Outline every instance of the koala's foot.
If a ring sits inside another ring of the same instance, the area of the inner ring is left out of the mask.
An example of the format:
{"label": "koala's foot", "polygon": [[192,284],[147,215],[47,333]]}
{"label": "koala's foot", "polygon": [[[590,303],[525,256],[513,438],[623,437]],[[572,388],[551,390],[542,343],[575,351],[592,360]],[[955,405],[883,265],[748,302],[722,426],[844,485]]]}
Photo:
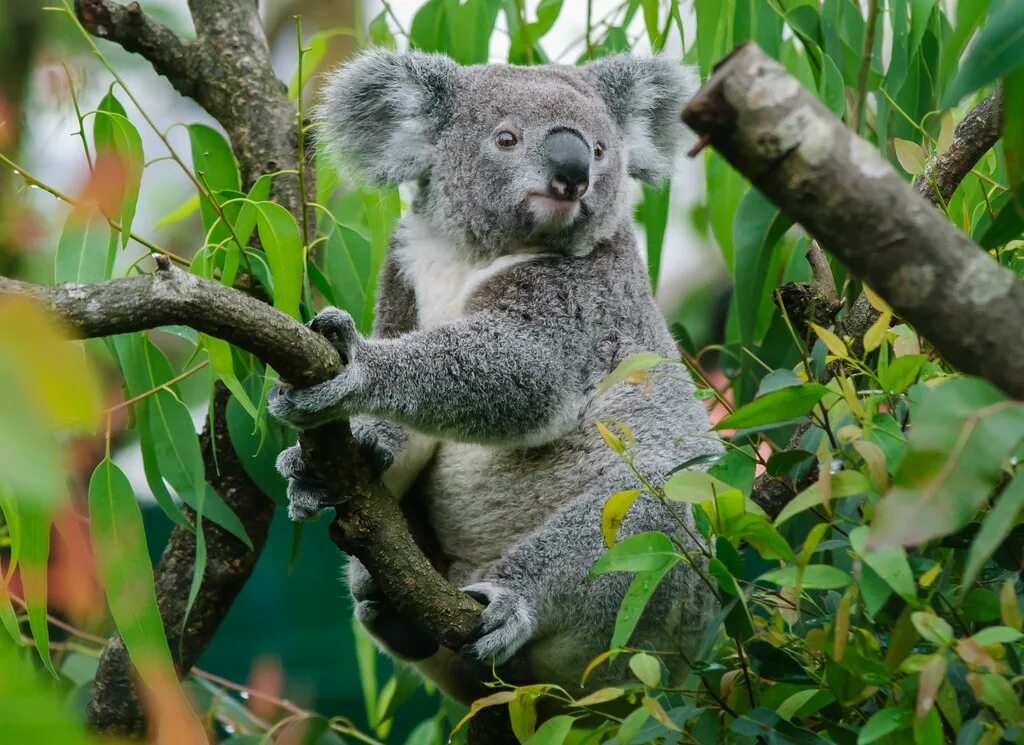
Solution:
{"label": "koala's foot", "polygon": [[373,635],[396,655],[410,661],[424,660],[432,656],[439,647],[438,642],[417,624],[405,617],[387,601],[377,588],[370,574],[357,559],[351,557],[348,570],[349,588],[355,602],[355,617]]}
{"label": "koala's foot", "polygon": [[507,585],[493,581],[483,581],[460,589],[487,604],[481,615],[481,621],[467,645],[463,647],[462,653],[484,663],[504,664],[523,647],[533,634],[535,623],[534,615],[524,597]]}
{"label": "koala's foot", "polygon": [[374,636],[395,655],[409,661],[420,661],[433,656],[439,648],[439,643],[417,624],[406,617],[385,600],[364,600],[357,603],[355,609],[355,617]]}
{"label": "koala's foot", "polygon": [[335,308],[325,308],[309,323],[309,327],[321,334],[337,349],[345,366],[341,373],[325,383],[297,389],[287,385],[279,385],[269,392],[267,399],[269,412],[278,419],[298,428],[307,428],[352,415],[352,398],[362,382],[362,376],[355,362],[362,339],[349,313]]}
{"label": "koala's foot", "polygon": [[333,504],[325,487],[311,475],[303,459],[300,446],[296,445],[282,451],[276,461],[276,467],[279,473],[289,480],[287,491],[288,503],[288,515],[291,520],[307,520],[316,518],[320,511]]}

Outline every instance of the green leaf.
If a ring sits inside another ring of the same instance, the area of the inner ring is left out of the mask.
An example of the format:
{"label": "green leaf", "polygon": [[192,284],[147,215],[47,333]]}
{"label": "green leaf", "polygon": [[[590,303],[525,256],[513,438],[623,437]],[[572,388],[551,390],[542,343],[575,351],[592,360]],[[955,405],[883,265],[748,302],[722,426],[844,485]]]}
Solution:
{"label": "green leaf", "polygon": [[788,421],[807,414],[820,400],[829,389],[819,384],[804,384],[806,385],[788,387],[773,391],[755,399],[721,420],[713,429],[717,430],[746,428]]}
{"label": "green leaf", "polygon": [[225,191],[235,194],[241,190],[241,181],[239,169],[230,146],[225,138],[216,130],[204,124],[191,124],[188,128],[192,157],[192,164],[196,179],[202,187],[200,198],[200,209],[204,225],[209,235],[207,240],[212,244],[217,244],[229,239],[231,231],[228,225],[222,220],[218,222],[218,211],[225,211],[220,206],[221,201],[216,192]]}
{"label": "green leaf", "polygon": [[[751,189],[743,197],[736,212],[733,230],[735,245],[735,264],[733,273],[735,288],[734,299],[736,303],[741,345],[752,348],[756,339],[756,328],[759,323],[759,312],[768,294],[769,284],[772,280],[768,272],[775,246],[792,222],[782,214],[779,208],[755,189]],[[744,356],[743,365],[748,364],[748,358]]]}
{"label": "green leaf", "polygon": [[666,497],[671,500],[698,504],[714,498],[732,490],[733,487],[703,471],[681,471],[672,475],[663,486]]}
{"label": "green leaf", "polygon": [[[993,200],[993,207],[996,211],[995,219],[986,227],[977,238],[977,242],[985,249],[995,249],[1024,234],[1024,185],[1004,196],[1001,206],[999,197]],[[984,219],[988,220],[988,214],[986,210]],[[977,227],[981,227],[985,223],[979,223]]]}
{"label": "green leaf", "polygon": [[273,284],[274,306],[295,318],[299,318],[299,305],[302,289],[303,267],[303,248],[300,232],[293,216],[281,206],[272,202],[262,202],[256,205],[257,211],[256,219],[259,236],[270,266]]}
{"label": "green leaf", "polygon": [[850,532],[849,539],[852,548],[868,566],[898,594],[909,603],[916,605],[918,601],[913,573],[910,567],[905,550],[901,547],[893,547],[872,551],[867,550],[868,527],[859,526]]}
{"label": "green leaf", "polygon": [[877,505],[870,540],[871,548],[896,545],[916,545],[933,538],[955,532],[967,524],[1002,477],[1004,462],[1024,437],[1024,404],[1010,400],[990,383],[964,376],[921,390],[911,404],[910,420],[915,422],[908,435],[908,450],[894,476],[890,489]]}
{"label": "green leaf", "polygon": [[[777,527],[797,514],[825,502],[825,496],[822,492],[818,483],[814,483],[788,502],[776,518],[774,523]],[[871,487],[864,475],[857,471],[842,471],[832,475],[830,499],[836,499],[866,492]]]}
{"label": "green leaf", "polygon": [[198,194],[193,194],[188,197],[177,207],[173,209],[155,223],[154,228],[161,228],[176,223],[189,216],[200,209],[200,198]]}
{"label": "green leaf", "polygon": [[37,670],[22,652],[22,648],[4,635],[0,634],[0,690],[3,718],[0,722],[0,735],[5,743],[13,745],[24,743],[45,743],[49,745],[95,745],[96,740],[86,734],[80,715],[69,705],[68,694],[50,680],[43,680]]}
{"label": "green leaf", "polygon": [[156,602],[153,573],[147,548],[140,510],[128,479],[107,457],[96,467],[89,484],[90,541],[96,554],[98,572],[106,592],[111,613],[134,665],[144,680],[153,680],[154,674],[162,676],[164,680],[175,680],[176,676],[162,622]]}
{"label": "green leaf", "polygon": [[671,566],[681,560],[668,536],[658,531],[649,531],[628,537],[617,543],[597,560],[589,572],[592,577],[611,572],[622,571],[645,571],[660,570],[667,566]]}
{"label": "green leaf", "polygon": [[56,249],[54,274],[56,283],[72,282],[83,283],[94,283],[110,278],[110,271],[112,264],[108,250],[111,236],[111,230],[105,218],[93,205],[83,204],[74,208],[67,218]]}
{"label": "green leaf", "polygon": [[652,289],[657,289],[660,271],[662,251],[667,227],[670,202],[670,194],[671,182],[666,182],[662,187],[656,187],[644,184],[643,189],[643,200],[641,209],[646,245],[648,271]]}
{"label": "green leaf", "polygon": [[561,745],[568,736],[574,722],[574,718],[568,715],[561,715],[551,718],[542,724],[528,741],[526,745]]}
{"label": "green leaf", "polygon": [[371,42],[374,46],[383,47],[389,49],[395,49],[397,45],[396,40],[388,24],[386,10],[382,10],[370,23],[368,27]]}
{"label": "green leaf", "polygon": [[874,713],[861,729],[858,735],[857,745],[870,745],[891,733],[904,729],[910,724],[912,712],[906,709],[888,707]]}
{"label": "green leaf", "polygon": [[916,611],[911,616],[913,624],[923,639],[941,647],[949,647],[955,639],[952,628],[946,621],[932,613],[921,611]]}
{"label": "green leaf", "polygon": [[972,0],[968,2],[956,2],[956,16],[954,29],[944,41],[940,71],[940,79],[948,83],[950,79],[950,73],[956,69],[960,58],[969,41],[986,15],[990,5],[990,0]]}
{"label": "green leaf", "polygon": [[631,582],[624,596],[617,613],[611,641],[609,647],[615,649],[627,645],[651,597],[664,577],[675,565],[678,561],[671,561],[658,568],[638,572]]}
{"label": "green leaf", "polygon": [[1000,3],[991,14],[962,63],[958,74],[944,99],[944,105],[948,107],[956,104],[960,99],[1003,76],[1024,64],[1024,4],[1018,0]]}
{"label": "green leaf", "polygon": [[903,392],[916,380],[923,366],[927,362],[927,357],[923,355],[906,355],[892,360],[884,372],[880,372],[879,377],[883,390],[894,394]]}
{"label": "green leaf", "polygon": [[1024,506],[1024,472],[1021,472],[1005,487],[986,516],[968,551],[962,583],[962,588],[965,593],[971,586],[988,560],[1003,542],[1013,529],[1017,518]]}
{"label": "green leaf", "polygon": [[1006,626],[997,626],[984,629],[974,634],[971,639],[980,646],[986,646],[994,644],[1009,644],[1024,638],[1024,633],[1016,629]]}
{"label": "green leaf", "polygon": [[[1003,107],[1002,140],[1009,187],[1015,189],[1024,183],[1024,62],[1007,74],[1003,80]],[[1020,211],[1021,205],[1018,201],[1017,205]]]}
{"label": "green leaf", "polygon": [[257,409],[235,372],[234,359],[230,343],[217,338],[202,334],[201,338],[209,356],[210,363],[217,375],[230,391],[234,397],[254,421],[258,419]]}
{"label": "green leaf", "polygon": [[33,500],[23,500],[19,507],[19,522],[21,551],[20,572],[31,634],[44,667],[56,678],[57,674],[52,664],[49,646],[49,633],[47,617],[47,569],[50,552],[50,536],[56,505]]}
{"label": "green leaf", "polygon": [[801,578],[798,578],[798,567],[787,567],[769,572],[761,576],[761,580],[770,582],[782,586],[794,587],[799,586],[805,589],[836,589],[845,587],[853,581],[849,573],[832,566],[818,564],[805,567]]}

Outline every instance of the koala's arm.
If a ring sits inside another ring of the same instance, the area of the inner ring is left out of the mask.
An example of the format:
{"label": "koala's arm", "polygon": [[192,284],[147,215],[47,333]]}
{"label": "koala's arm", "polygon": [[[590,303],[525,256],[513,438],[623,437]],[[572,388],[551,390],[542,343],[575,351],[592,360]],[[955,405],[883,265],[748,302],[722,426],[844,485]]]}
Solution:
{"label": "koala's arm", "polygon": [[[379,277],[372,338],[388,339],[398,337],[415,329],[417,322],[417,309],[414,291],[401,275],[393,255],[389,255],[381,269]],[[402,425],[373,416],[354,416],[349,423],[357,441],[372,453],[379,468],[383,472],[394,467],[410,438]]]}
{"label": "koala's arm", "polygon": [[337,312],[325,333],[352,361],[344,373],[322,385],[290,392],[271,404],[274,414],[301,427],[335,418],[367,413],[406,425],[423,432],[461,441],[530,444],[544,442],[575,426],[586,399],[593,360],[585,354],[587,333],[578,315],[570,311],[566,297],[572,294],[556,286],[558,272],[535,273],[509,270],[510,277],[496,276],[476,292],[463,317],[430,329],[419,329],[395,338],[360,338],[351,328],[346,316]]}

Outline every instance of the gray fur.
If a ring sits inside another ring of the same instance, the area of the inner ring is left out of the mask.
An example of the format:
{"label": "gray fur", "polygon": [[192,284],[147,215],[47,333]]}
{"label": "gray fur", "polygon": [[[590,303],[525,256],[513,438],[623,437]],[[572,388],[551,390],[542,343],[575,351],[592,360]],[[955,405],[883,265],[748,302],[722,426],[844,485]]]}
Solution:
{"label": "gray fur", "polygon": [[[636,436],[636,466],[652,483],[660,484],[673,466],[698,454],[720,450],[686,373],[674,365],[642,387],[619,383],[595,400],[594,389],[628,355],[646,350],[677,358],[678,351],[653,300],[630,222],[628,176],[655,181],[665,176],[682,133],[677,116],[693,85],[690,71],[664,59],[611,58],[580,68],[493,65],[461,68],[436,55],[372,52],[334,74],[323,111],[327,136],[343,158],[376,181],[416,180],[420,187],[411,212],[401,220],[383,276],[374,336],[363,338],[345,312],[328,308],[315,324],[350,363],[335,379],[307,389],[277,391],[269,403],[273,414],[301,428],[345,416],[359,422],[360,437],[393,458],[383,480],[399,497],[414,480],[443,554],[435,559],[450,581],[488,600],[480,629],[462,657],[442,648],[418,666],[456,698],[469,698],[482,672],[471,660],[527,663],[532,678],[577,690],[581,669],[609,645],[616,614],[632,576],[617,573],[588,580],[588,571],[605,549],[600,530],[602,505],[612,493],[641,486],[633,473],[602,441],[594,421],[624,421]],[[682,563],[664,579],[630,644],[691,654],[711,612],[712,596],[693,570]],[[550,219],[527,196],[547,184],[542,145],[547,133],[567,128],[605,152],[591,163],[590,187],[569,222]],[[647,530],[663,530],[696,548],[656,497],[644,495],[630,508],[619,537]],[[356,561],[350,571],[359,617],[374,626],[382,611],[366,573]],[[630,677],[623,659],[592,677],[591,685],[606,685]],[[315,495],[291,454],[283,462],[299,496]],[[494,146],[501,130],[515,131],[519,144],[507,152]],[[393,652],[399,640],[377,632]],[[405,144],[395,132],[413,132]]]}

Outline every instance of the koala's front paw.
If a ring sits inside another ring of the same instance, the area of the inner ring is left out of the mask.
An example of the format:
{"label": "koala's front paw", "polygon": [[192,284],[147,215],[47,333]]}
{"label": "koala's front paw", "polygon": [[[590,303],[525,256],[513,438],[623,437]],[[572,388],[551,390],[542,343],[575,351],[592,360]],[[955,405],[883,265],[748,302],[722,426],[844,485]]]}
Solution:
{"label": "koala's front paw", "polygon": [[280,385],[271,390],[268,396],[268,410],[276,418],[294,427],[301,429],[313,427],[334,420],[346,418],[352,414],[352,400],[361,383],[360,371],[351,363],[341,373],[330,380],[320,384],[299,389],[284,385]]}
{"label": "koala's front paw", "polygon": [[343,364],[349,364],[355,355],[355,350],[362,339],[350,314],[343,310],[333,307],[327,307],[320,311],[308,324],[309,328],[325,337],[337,350],[342,357]]}
{"label": "koala's front paw", "polygon": [[527,600],[518,592],[505,584],[494,581],[484,581],[460,588],[486,604],[480,623],[472,635],[469,643],[462,649],[462,653],[484,663],[504,664],[523,647],[533,634],[536,621]]}
{"label": "koala's front paw", "polygon": [[289,480],[287,491],[288,501],[288,515],[291,520],[307,520],[315,518],[323,508],[331,506],[332,502],[326,489],[312,476],[303,459],[300,446],[296,445],[282,451],[277,458],[276,465],[278,472]]}
{"label": "koala's front paw", "polygon": [[330,380],[320,384],[304,388],[296,388],[283,384],[277,386],[269,392],[267,399],[269,412],[280,420],[297,428],[308,428],[333,420],[350,417],[355,412],[352,408],[352,398],[362,381],[361,371],[356,362],[359,347],[364,342],[348,312],[330,307],[323,310],[309,323],[309,327],[326,338],[338,351],[345,366],[341,373]]}

